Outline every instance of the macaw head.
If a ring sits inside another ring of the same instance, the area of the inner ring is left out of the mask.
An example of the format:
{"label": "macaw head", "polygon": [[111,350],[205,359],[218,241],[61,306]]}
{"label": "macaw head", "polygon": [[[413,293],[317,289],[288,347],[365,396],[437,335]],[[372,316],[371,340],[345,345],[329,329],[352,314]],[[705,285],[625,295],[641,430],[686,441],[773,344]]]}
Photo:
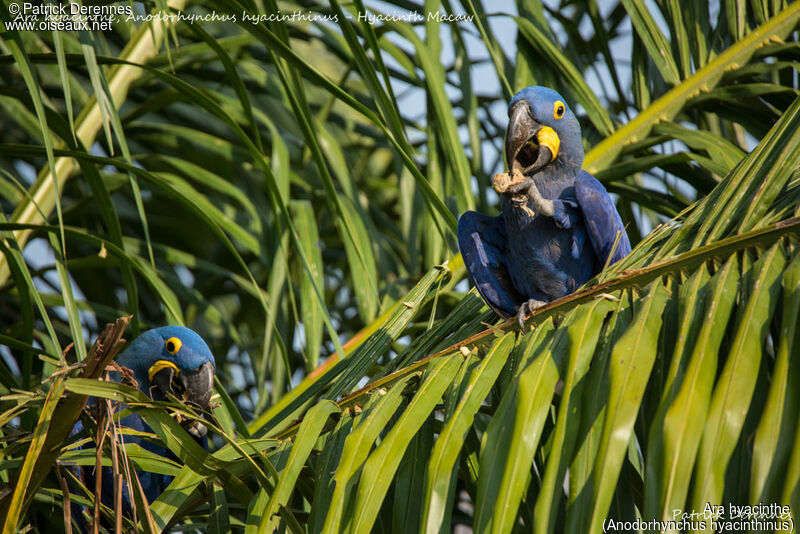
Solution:
{"label": "macaw head", "polygon": [[520,90],[509,103],[509,121],[506,136],[505,148],[509,169],[516,169],[529,176],[549,165],[558,162],[574,165],[580,168],[584,158],[580,126],[574,114],[561,96],[555,90],[537,85]]}
{"label": "macaw head", "polygon": [[166,400],[168,392],[204,409],[209,409],[215,369],[214,358],[208,346],[200,336],[192,330],[181,326],[165,326],[147,331],[134,340],[117,359],[117,363],[132,370],[141,390],[155,400]]}

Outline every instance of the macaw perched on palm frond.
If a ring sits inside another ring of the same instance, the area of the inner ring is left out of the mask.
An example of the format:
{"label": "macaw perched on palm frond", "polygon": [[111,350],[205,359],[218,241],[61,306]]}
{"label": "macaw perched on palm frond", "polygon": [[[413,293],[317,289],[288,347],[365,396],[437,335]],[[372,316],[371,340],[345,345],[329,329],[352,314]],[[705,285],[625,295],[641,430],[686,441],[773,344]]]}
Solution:
{"label": "macaw perched on palm frond", "polygon": [[[203,410],[209,410],[214,378],[215,366],[214,357],[205,341],[191,329],[179,326],[166,326],[147,331],[135,339],[116,359],[118,364],[132,371],[139,390],[157,401],[167,400],[170,395]],[[136,472],[147,500],[151,502],[157,498],[171,481],[172,477],[150,472]],[[114,485],[112,468],[103,466],[101,475],[102,481],[101,502],[114,509]],[[132,413],[120,419],[118,425],[139,432],[153,433],[138,414]],[[134,434],[124,437],[126,445],[133,443],[162,456],[168,456],[168,451]],[[132,513],[132,500],[129,487],[123,483],[122,492],[122,513],[130,517]],[[94,490],[96,478],[89,468],[78,469],[77,475],[89,490]],[[191,434],[205,445],[205,427],[196,423],[187,429]],[[76,435],[84,429],[80,421],[73,429],[72,435]],[[80,507],[73,507],[73,514],[80,513]]]}
{"label": "macaw perched on palm frond", "polygon": [[505,147],[510,173],[495,176],[494,188],[501,194],[501,215],[492,217],[475,212],[465,212],[458,221],[458,241],[467,270],[485,301],[503,318],[516,315],[522,330],[527,312],[574,291],[602,269],[606,263],[614,263],[628,254],[631,247],[620,217],[607,191],[595,178],[582,169],[584,157],[580,126],[575,116],[559,94],[552,89],[536,86],[524,89],[515,95],[509,105],[509,118]]}

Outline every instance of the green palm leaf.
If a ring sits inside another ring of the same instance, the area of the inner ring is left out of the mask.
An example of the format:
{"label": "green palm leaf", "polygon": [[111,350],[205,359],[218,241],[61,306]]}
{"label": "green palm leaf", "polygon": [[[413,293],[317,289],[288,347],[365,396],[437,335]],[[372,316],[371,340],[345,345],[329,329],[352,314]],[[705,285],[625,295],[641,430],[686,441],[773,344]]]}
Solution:
{"label": "green palm leaf", "polygon": [[[92,490],[63,486],[54,465],[111,463],[110,448],[76,450],[68,434],[85,394],[131,404],[180,462],[162,460],[130,445],[126,461],[140,470],[176,475],[168,490],[148,507],[137,491],[139,529],[323,532],[449,531],[462,524],[481,532],[598,532],[606,519],[673,519],[674,510],[701,511],[707,503],[800,505],[800,436],[797,432],[797,342],[800,196],[799,2],[700,2],[519,2],[503,8],[480,2],[303,3],[304,19],[254,19],[260,2],[225,0],[215,9],[237,19],[212,24],[122,21],[103,34],[13,30],[10,0],[3,0],[0,44],[0,390],[0,499],[4,530],[54,527],[70,501],[92,506]],[[586,139],[586,165],[616,196],[635,249],[579,291],[538,309],[520,335],[514,320],[499,323],[468,284],[454,238],[457,215],[467,209],[497,212],[489,177],[503,168],[504,105],[513,91],[533,82],[551,85],[574,102]],[[214,439],[206,452],[164,411],[199,417],[180,405],[153,404],[130,387],[84,378],[77,362],[94,358],[85,348],[106,321],[133,314],[132,333],[167,322],[184,323],[203,333],[216,355],[220,406],[205,416]],[[213,7],[192,1],[169,3],[173,12],[208,15]],[[370,24],[358,14],[389,15],[393,11],[425,15]],[[267,11],[293,13],[295,4],[267,1]],[[425,16],[435,13],[468,16],[450,23]],[[118,512],[103,504],[100,512],[112,520]]]}

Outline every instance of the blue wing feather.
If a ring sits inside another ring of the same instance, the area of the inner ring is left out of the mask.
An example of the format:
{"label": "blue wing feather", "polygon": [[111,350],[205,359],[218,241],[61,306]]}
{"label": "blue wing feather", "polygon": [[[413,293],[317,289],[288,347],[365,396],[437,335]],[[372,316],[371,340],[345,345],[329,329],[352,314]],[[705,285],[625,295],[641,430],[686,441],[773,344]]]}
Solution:
{"label": "blue wing feather", "polygon": [[458,222],[458,242],[466,268],[474,284],[485,301],[502,317],[506,318],[515,315],[518,307],[524,300],[513,286],[508,271],[506,256],[506,233],[502,216],[493,217],[470,211],[461,215]]}
{"label": "blue wing feather", "polygon": [[[587,172],[582,170],[575,182],[575,189],[577,200],[583,214],[585,224],[590,241],[601,266],[605,264],[609,254],[613,251],[613,255],[610,261],[612,264],[626,256],[631,250],[631,245],[619,215],[609,194],[600,182]],[[614,250],[614,243],[618,233],[620,236],[619,241]]]}

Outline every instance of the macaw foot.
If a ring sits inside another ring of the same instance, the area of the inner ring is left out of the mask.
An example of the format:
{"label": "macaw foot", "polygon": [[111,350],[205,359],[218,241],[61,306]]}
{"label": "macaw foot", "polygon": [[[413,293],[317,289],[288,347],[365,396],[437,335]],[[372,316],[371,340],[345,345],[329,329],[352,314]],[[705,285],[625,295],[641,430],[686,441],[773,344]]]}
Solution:
{"label": "macaw foot", "polygon": [[566,229],[571,229],[571,224],[568,211],[569,208],[577,209],[578,205],[577,203],[569,200],[553,200],[553,216],[556,224],[559,228]]}
{"label": "macaw foot", "polygon": [[197,421],[195,421],[190,424],[185,427],[185,428],[195,439],[200,440],[207,435],[208,431],[205,425]]}
{"label": "macaw foot", "polygon": [[546,304],[547,302],[531,298],[520,305],[517,314],[517,318],[521,333],[525,331],[525,320],[528,314],[532,312],[536,309]]}
{"label": "macaw foot", "polygon": [[534,181],[530,178],[518,174],[514,177],[519,179],[516,179],[507,187],[505,193],[513,195],[526,194],[531,187],[535,187]]}

